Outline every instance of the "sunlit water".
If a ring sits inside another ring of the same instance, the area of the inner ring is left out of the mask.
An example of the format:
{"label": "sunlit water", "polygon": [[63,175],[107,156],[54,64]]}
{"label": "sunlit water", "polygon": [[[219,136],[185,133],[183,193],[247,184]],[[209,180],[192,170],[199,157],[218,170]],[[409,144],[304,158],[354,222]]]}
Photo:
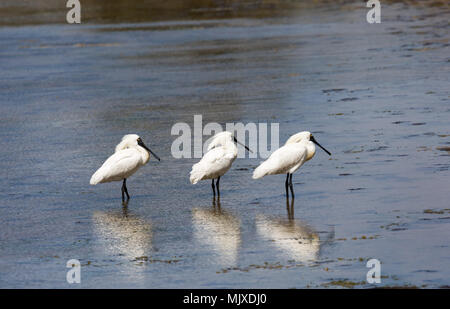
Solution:
{"label": "sunlit water", "polygon": [[[376,286],[366,283],[367,260],[374,258],[381,260],[382,286],[440,287],[450,284],[450,206],[449,181],[450,171],[449,39],[448,12],[439,7],[383,5],[382,24],[370,25],[365,21],[366,7],[357,5],[342,7],[338,6],[304,10],[287,18],[231,18],[130,23],[102,23],[7,26],[0,28],[0,171],[0,287],[73,287],[66,282],[66,261],[73,258],[81,260],[81,287],[212,288],[242,288],[341,287],[343,279],[358,289]],[[271,176],[255,182],[250,175],[261,159],[237,159],[228,173],[221,180],[221,205],[212,203],[210,182],[189,183],[189,168],[199,159],[176,159],[171,156],[171,127],[179,121],[193,125],[193,114],[203,114],[203,122],[280,123],[280,144],[296,131],[311,130],[319,142],[333,153],[330,159],[321,149],[294,177],[296,196],[293,215],[284,197],[284,176]],[[89,186],[90,176],[111,153],[123,134],[136,132],[163,160],[152,160],[128,181],[128,188],[132,197],[127,209],[122,209],[120,183]]]}

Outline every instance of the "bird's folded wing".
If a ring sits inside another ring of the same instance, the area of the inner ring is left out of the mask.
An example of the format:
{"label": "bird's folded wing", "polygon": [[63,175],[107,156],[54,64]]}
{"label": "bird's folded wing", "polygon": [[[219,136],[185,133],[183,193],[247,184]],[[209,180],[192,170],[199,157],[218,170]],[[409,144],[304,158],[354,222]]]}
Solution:
{"label": "bird's folded wing", "polygon": [[211,166],[218,163],[223,160],[227,158],[226,153],[222,147],[217,147],[219,148],[214,148],[207,152],[200,161],[196,164],[193,166]]}
{"label": "bird's folded wing", "polygon": [[289,144],[282,147],[277,150],[264,162],[262,164],[265,170],[265,174],[276,174],[285,173],[291,168],[298,164],[301,164],[304,160],[306,156],[306,147],[298,144]]}
{"label": "bird's folded wing", "polygon": [[193,165],[192,169],[190,173],[190,177],[191,183],[195,184],[205,176],[209,174],[213,174],[222,169],[229,164],[232,159],[222,147],[217,147],[219,148],[214,148],[207,152],[199,162]]}
{"label": "bird's folded wing", "polygon": [[131,149],[127,149],[115,153],[109,157],[95,174],[99,180],[99,182],[104,182],[108,181],[117,180],[116,178],[120,178],[130,172],[134,170],[138,167],[141,162],[141,158],[139,154],[135,150]]}

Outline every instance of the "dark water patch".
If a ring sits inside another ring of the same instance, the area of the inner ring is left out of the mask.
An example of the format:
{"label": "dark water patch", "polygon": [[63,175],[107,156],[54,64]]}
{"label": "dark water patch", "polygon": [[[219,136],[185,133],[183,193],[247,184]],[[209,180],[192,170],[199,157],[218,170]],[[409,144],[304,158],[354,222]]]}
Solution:
{"label": "dark water patch", "polygon": [[432,151],[432,148],[427,146],[418,146],[417,149],[418,152],[425,151]]}
{"label": "dark water patch", "polygon": [[[450,164],[434,164],[433,166],[437,167],[437,171],[441,171],[440,172],[444,171],[448,171],[450,167]],[[450,154],[445,154],[443,155],[439,155],[442,156],[449,156]]]}
{"label": "dark water patch", "polygon": [[322,92],[328,94],[336,92],[340,92],[348,90],[344,88],[334,88],[332,89],[326,89],[322,90]]}
{"label": "dark water patch", "polygon": [[321,284],[322,287],[336,287],[349,288],[353,288],[359,286],[363,286],[367,284],[367,282],[365,281],[353,281],[346,279],[336,279],[329,282]]}
{"label": "dark water patch", "polygon": [[439,210],[433,209],[426,209],[422,212],[428,214],[439,214],[450,213],[450,209],[437,209]]}
{"label": "dark water patch", "polygon": [[112,33],[120,32],[143,31],[165,31],[188,30],[198,30],[219,27],[232,27],[234,24],[223,22],[218,21],[188,22],[181,22],[167,22],[160,24],[143,26],[139,25],[129,26],[120,26],[104,27],[96,28],[95,31],[100,32],[114,32]]}
{"label": "dark water patch", "polygon": [[369,236],[363,235],[359,237],[355,236],[350,238],[352,240],[370,240],[378,238],[381,235],[375,234],[377,235],[371,235]]}
{"label": "dark water patch", "polygon": [[435,150],[450,152],[450,147],[444,146],[439,146],[435,148],[437,149]]}
{"label": "dark water patch", "polygon": [[392,228],[389,230],[394,231],[404,231],[408,229],[406,228]]}
{"label": "dark water patch", "polygon": [[232,267],[224,268],[218,271],[215,272],[218,274],[222,274],[234,271],[243,272],[249,272],[249,271],[262,269],[267,270],[277,270],[293,268],[303,267],[306,265],[299,263],[283,264],[280,262],[264,262],[264,264],[250,264],[249,266],[243,267]]}
{"label": "dark water patch", "polygon": [[360,89],[353,89],[348,92],[350,93],[361,92],[365,92],[370,91],[373,89],[371,88],[362,88]]}
{"label": "dark water patch", "polygon": [[389,224],[380,226],[380,228],[385,229],[391,231],[404,231],[408,229],[406,223],[398,222],[394,222]]}
{"label": "dark water patch", "polygon": [[375,286],[374,289],[418,289],[426,287],[426,285],[422,285],[421,287],[414,285],[387,285],[385,286],[380,286],[382,287]]}
{"label": "dark water patch", "polygon": [[171,259],[156,259],[151,257],[145,256],[139,256],[141,257],[137,257],[131,261],[134,262],[139,262],[139,263],[141,266],[144,262],[149,264],[158,263],[163,263],[168,264],[177,263],[181,261],[182,260],[177,258]]}
{"label": "dark water patch", "polygon": [[354,149],[346,150],[343,152],[347,154],[354,153],[360,153],[364,151],[364,150],[361,146],[361,149]]}
{"label": "dark water patch", "polygon": [[349,98],[344,98],[339,100],[339,101],[343,102],[354,101],[359,99],[356,97],[347,97]]}
{"label": "dark water patch", "polygon": [[368,152],[372,152],[385,150],[389,148],[390,147],[384,146],[378,146],[380,147],[372,148],[365,151]]}

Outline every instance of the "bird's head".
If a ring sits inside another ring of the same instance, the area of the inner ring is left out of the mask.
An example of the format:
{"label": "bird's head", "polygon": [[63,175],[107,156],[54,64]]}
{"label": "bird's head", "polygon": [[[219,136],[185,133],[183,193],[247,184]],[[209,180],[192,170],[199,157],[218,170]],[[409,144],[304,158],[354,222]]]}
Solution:
{"label": "bird's head", "polygon": [[318,143],[312,134],[308,131],[303,131],[293,135],[286,141],[285,145],[293,143],[307,142],[310,141],[317,145],[318,146],[322,149],[329,155],[331,155],[331,153]]}
{"label": "bird's head", "polygon": [[252,152],[248,147],[238,141],[234,135],[230,132],[226,131],[224,131],[215,135],[208,146],[208,150],[210,150],[215,147],[220,146],[224,146],[228,143],[233,143],[233,142],[241,145],[250,152]]}
{"label": "bird's head", "polygon": [[138,139],[140,139],[140,137],[136,134],[126,134],[128,135],[124,135],[120,143],[116,146],[115,151],[116,152],[129,148],[134,147],[138,145]]}
{"label": "bird's head", "polygon": [[211,141],[208,146],[208,150],[218,146],[224,146],[228,143],[233,141],[233,134],[227,131],[223,131],[214,135]]}
{"label": "bird's head", "polygon": [[115,151],[116,152],[129,148],[139,146],[143,148],[153,155],[160,162],[160,158],[144,144],[141,138],[136,134],[128,134],[124,136],[123,137],[120,143],[116,146]]}
{"label": "bird's head", "polygon": [[293,135],[286,141],[285,145],[293,143],[298,143],[308,141],[310,141],[310,139],[312,135],[309,131],[303,131]]}

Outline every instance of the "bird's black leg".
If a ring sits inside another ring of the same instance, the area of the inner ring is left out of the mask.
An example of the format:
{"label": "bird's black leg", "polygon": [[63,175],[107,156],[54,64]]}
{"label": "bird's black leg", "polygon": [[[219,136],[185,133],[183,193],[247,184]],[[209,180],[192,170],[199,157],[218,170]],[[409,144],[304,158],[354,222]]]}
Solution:
{"label": "bird's black leg", "polygon": [[219,184],[220,180],[220,176],[217,178],[216,185],[218,197],[219,199],[220,197]]}
{"label": "bird's black leg", "polygon": [[124,193],[126,194],[127,198],[128,201],[130,198],[126,185],[126,179],[123,180],[122,193],[122,201],[124,201]]}
{"label": "bird's black leg", "polygon": [[125,200],[124,197],[124,191],[125,193],[124,187],[125,179],[124,181],[121,188],[122,196],[122,200],[123,204]]}
{"label": "bird's black leg", "polygon": [[212,185],[213,194],[214,198],[216,195],[214,182],[214,179],[212,179],[212,183],[211,187]]}
{"label": "bird's black leg", "polygon": [[292,178],[292,174],[289,175],[290,180],[289,178],[289,184],[292,196],[293,200],[295,196],[294,195],[293,187]]}
{"label": "bird's black leg", "polygon": [[289,180],[289,173],[287,173],[286,181],[285,184],[286,194],[286,198],[290,197],[289,196],[288,192]]}

